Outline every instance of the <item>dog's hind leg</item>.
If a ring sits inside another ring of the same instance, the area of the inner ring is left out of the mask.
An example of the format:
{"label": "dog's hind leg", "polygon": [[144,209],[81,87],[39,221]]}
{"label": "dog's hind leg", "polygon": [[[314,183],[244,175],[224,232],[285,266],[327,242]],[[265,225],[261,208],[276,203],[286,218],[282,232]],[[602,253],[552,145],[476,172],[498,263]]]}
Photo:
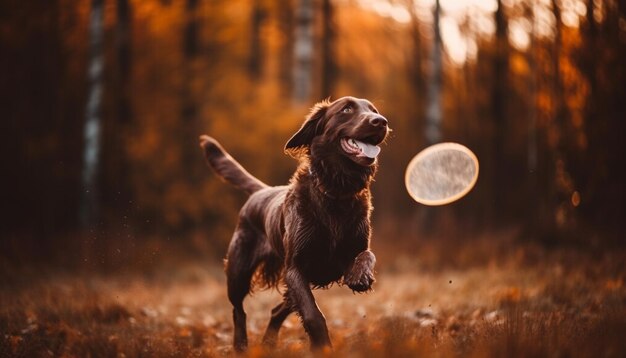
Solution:
{"label": "dog's hind leg", "polygon": [[234,338],[233,346],[235,350],[239,352],[244,351],[247,347],[246,316],[243,306],[243,300],[250,290],[252,277],[259,262],[258,256],[256,253],[260,240],[259,236],[253,229],[249,228],[244,224],[240,223],[235,231],[228,250],[226,268],[228,296],[233,306]]}
{"label": "dog's hind leg", "polygon": [[272,309],[271,314],[271,318],[263,338],[263,344],[269,347],[274,347],[276,344],[279,331],[282,325],[285,320],[293,310],[286,300],[281,303]]}

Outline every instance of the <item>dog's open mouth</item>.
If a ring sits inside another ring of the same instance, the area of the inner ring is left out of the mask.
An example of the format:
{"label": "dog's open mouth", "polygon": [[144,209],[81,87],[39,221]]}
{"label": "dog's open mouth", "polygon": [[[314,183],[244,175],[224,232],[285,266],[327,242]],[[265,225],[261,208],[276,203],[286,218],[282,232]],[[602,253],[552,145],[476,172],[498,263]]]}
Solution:
{"label": "dog's open mouth", "polygon": [[379,146],[371,144],[348,137],[343,137],[340,141],[342,149],[348,154],[358,157],[365,157],[373,159],[377,157],[381,150]]}

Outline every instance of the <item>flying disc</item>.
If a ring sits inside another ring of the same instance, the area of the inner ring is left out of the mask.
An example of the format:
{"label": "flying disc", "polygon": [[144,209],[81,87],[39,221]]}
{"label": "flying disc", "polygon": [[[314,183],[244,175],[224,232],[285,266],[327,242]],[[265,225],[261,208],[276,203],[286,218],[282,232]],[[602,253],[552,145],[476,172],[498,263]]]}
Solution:
{"label": "flying disc", "polygon": [[405,185],[410,196],[417,202],[431,206],[444,205],[455,201],[466,195],[473,187],[477,181],[479,170],[479,162],[474,153],[466,147],[457,143],[447,142],[433,145],[426,148],[417,154],[408,164],[405,175]]}

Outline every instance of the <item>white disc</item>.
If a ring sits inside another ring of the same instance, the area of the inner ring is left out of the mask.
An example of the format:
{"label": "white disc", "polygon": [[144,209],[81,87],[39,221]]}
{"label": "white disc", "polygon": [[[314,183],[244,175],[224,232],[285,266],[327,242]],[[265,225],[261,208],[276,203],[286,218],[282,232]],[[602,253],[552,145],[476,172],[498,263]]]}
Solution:
{"label": "white disc", "polygon": [[448,142],[433,145],[421,151],[408,164],[405,175],[405,185],[411,197],[416,201],[423,204],[433,206],[448,204],[461,198],[471,190],[477,181],[479,170],[478,160],[472,151],[460,144]]}

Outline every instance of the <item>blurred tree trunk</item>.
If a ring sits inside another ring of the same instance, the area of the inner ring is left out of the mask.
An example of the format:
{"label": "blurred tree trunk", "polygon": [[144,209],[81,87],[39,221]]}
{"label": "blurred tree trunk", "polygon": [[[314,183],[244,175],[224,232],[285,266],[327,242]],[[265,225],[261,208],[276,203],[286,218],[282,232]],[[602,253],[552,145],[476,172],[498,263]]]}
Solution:
{"label": "blurred tree trunk", "polygon": [[[582,31],[585,42],[588,58],[582,68],[585,73],[590,84],[590,94],[591,98],[595,98],[597,91],[597,80],[595,71],[596,65],[596,58],[597,54],[596,49],[596,43],[598,36],[598,27],[594,18],[594,0],[587,0],[586,9],[586,23]],[[593,104],[596,101],[591,101],[590,109],[593,111]]]}
{"label": "blurred tree trunk", "polygon": [[[131,85],[132,81],[132,23],[133,11],[129,0],[117,0],[116,46],[117,58],[117,88],[115,92],[117,112],[117,121],[114,121],[117,128],[116,133],[112,133],[110,137],[114,139],[116,146],[109,151],[116,156],[117,169],[113,174],[116,180],[113,192],[107,194],[108,200],[115,199],[109,207],[114,210],[114,223],[119,234],[117,238],[118,242],[110,241],[114,246],[124,242],[127,249],[134,238],[132,234],[131,226],[128,222],[131,215],[134,198],[131,180],[131,168],[130,157],[128,149],[131,136],[131,126],[133,122],[132,97]],[[132,251],[125,249],[123,255],[131,255]],[[112,261],[112,265],[117,264]]]}
{"label": "blurred tree trunk", "polygon": [[604,228],[604,232],[614,237],[618,242],[623,242],[623,223],[626,212],[626,195],[625,191],[626,169],[624,165],[624,143],[626,143],[626,73],[626,41],[624,21],[626,17],[626,1],[621,0],[611,2],[607,1],[600,3],[594,0],[595,8],[593,12],[600,15],[601,20],[594,24],[589,33],[596,35],[588,40],[593,42],[593,50],[590,73],[593,103],[595,107],[588,120],[589,148],[594,166],[585,173],[594,177],[595,183],[590,188],[589,193],[583,193],[581,201],[584,205],[588,200],[595,217],[595,224]]}
{"label": "blurred tree trunk", "polygon": [[184,45],[183,51],[185,59],[190,59],[194,58],[197,54],[198,50],[198,41],[199,25],[196,12],[197,7],[200,0],[186,0],[185,13],[185,22],[183,43]]}
{"label": "blurred tree trunk", "polygon": [[118,72],[118,84],[119,88],[117,95],[117,99],[118,121],[124,125],[128,125],[132,119],[132,113],[130,87],[132,72],[132,9],[129,0],[117,0],[117,14],[116,37]]}
{"label": "blurred tree trunk", "polygon": [[98,221],[100,208],[98,184],[98,178],[100,162],[101,140],[101,111],[103,92],[103,75],[104,61],[103,34],[104,0],[92,0],[91,5],[89,27],[90,51],[88,65],[88,95],[85,118],[82,182],[83,188],[80,211],[80,218],[83,229],[93,229],[93,225]]}
{"label": "blurred tree trunk", "polygon": [[[433,39],[431,51],[430,76],[428,86],[426,114],[425,141],[427,145],[435,144],[441,141],[442,110],[441,105],[442,79],[442,41],[440,27],[441,10],[440,1],[436,0],[433,12]],[[435,219],[435,209],[428,207],[423,207],[418,211],[420,226],[425,233],[431,233],[436,226]]]}
{"label": "blurred tree trunk", "polygon": [[[412,85],[416,105],[410,107],[410,110],[415,111],[409,118],[422,118],[421,111],[423,112],[425,87],[425,80],[423,70],[423,63],[422,59],[424,52],[420,30],[420,23],[416,13],[416,0],[408,0],[407,5],[411,20],[410,26],[412,45],[408,61],[408,67],[407,72],[409,73],[411,87]],[[415,137],[421,137],[424,130],[424,123],[420,120],[416,120],[411,129],[416,131],[414,133]]]}
{"label": "blurred tree trunk", "polygon": [[261,3],[261,0],[254,0],[251,13],[251,22],[250,45],[250,52],[248,66],[250,77],[255,80],[259,79],[262,73],[264,60],[263,56],[264,54],[261,33],[262,27],[266,17],[266,12]]}
{"label": "blurred tree trunk", "polygon": [[555,143],[553,143],[552,152],[552,156],[551,183],[549,183],[551,207],[553,218],[549,223],[550,227],[545,231],[550,235],[546,236],[546,240],[553,240],[559,235],[564,223],[566,212],[564,211],[567,204],[567,199],[563,196],[566,194],[563,187],[559,184],[567,174],[565,152],[565,138],[567,130],[565,119],[565,107],[562,82],[560,61],[562,49],[562,24],[560,7],[557,0],[551,0],[552,9],[555,20],[555,25],[554,29],[555,33],[552,51],[552,60],[553,82],[552,86],[553,96],[554,113],[552,128]]}
{"label": "blurred tree trunk", "polygon": [[507,197],[506,189],[508,188],[506,175],[507,171],[506,160],[507,156],[505,142],[508,138],[507,133],[507,98],[509,97],[508,74],[509,60],[508,25],[502,1],[498,0],[495,14],[494,12],[496,29],[495,30],[495,53],[493,61],[493,85],[491,95],[492,115],[494,127],[493,136],[493,154],[494,158],[492,191],[493,189],[494,216],[496,226],[502,224],[503,215],[506,211],[506,203],[504,199]]}
{"label": "blurred tree trunk", "polygon": [[[626,62],[626,0],[621,0],[615,4],[615,13],[617,29],[616,34],[616,51],[617,55],[615,60],[617,64],[615,67],[619,69],[614,80],[617,85],[616,86],[613,105],[615,109],[612,122],[616,124],[616,129],[612,134],[611,144],[612,148],[611,152],[613,157],[612,163],[623,163],[624,159],[623,152],[624,143],[626,143],[626,124],[624,118],[626,118],[626,70],[624,65]],[[614,182],[618,184],[614,186],[615,190],[613,197],[613,202],[616,206],[611,211],[613,217],[609,219],[618,224],[618,237],[623,235],[623,220],[626,213],[626,178],[626,166],[617,164]]]}
{"label": "blurred tree trunk", "polygon": [[538,157],[537,126],[538,112],[536,103],[538,90],[537,75],[537,67],[536,48],[537,44],[536,31],[536,24],[534,3],[532,2],[524,6],[524,16],[531,21],[530,43],[526,55],[530,70],[530,79],[528,82],[529,113],[528,122],[526,155],[527,161],[527,187],[526,228],[528,235],[532,238],[537,237],[538,215],[537,209],[540,205],[538,187]]}
{"label": "blurred tree trunk", "polygon": [[442,117],[441,98],[442,76],[442,43],[440,27],[441,8],[439,0],[436,0],[433,15],[433,40],[431,54],[430,82],[428,88],[428,102],[426,114],[426,126],[425,130],[426,140],[428,144],[435,144],[441,140],[441,127]]}
{"label": "blurred tree trunk", "polygon": [[278,11],[279,27],[282,35],[282,39],[279,57],[279,78],[283,94],[286,95],[292,96],[292,92],[293,79],[292,75],[294,71],[293,65],[294,55],[294,8],[292,4],[292,0],[278,0]]}
{"label": "blurred tree trunk", "polygon": [[113,97],[116,114],[114,120],[109,121],[103,125],[102,156],[102,172],[100,176],[102,180],[102,208],[108,212],[103,214],[103,219],[107,220],[107,224],[119,224],[119,217],[127,215],[132,199],[130,179],[130,164],[127,150],[130,127],[132,123],[132,113],[131,90],[130,86],[132,81],[132,32],[131,28],[132,20],[132,10],[129,0],[117,0],[115,34],[115,74],[112,86],[113,90],[108,93]]}
{"label": "blurred tree trunk", "polygon": [[336,33],[334,21],[334,7],[330,0],[323,0],[322,6],[323,24],[322,54],[323,58],[322,69],[322,82],[321,87],[322,93],[322,97],[329,97],[333,94],[338,73],[337,69],[336,58],[334,49],[336,40]]}
{"label": "blurred tree trunk", "polygon": [[199,41],[200,27],[198,11],[197,11],[200,0],[186,0],[185,11],[185,24],[183,30],[183,54],[181,94],[181,141],[182,145],[181,152],[181,162],[183,170],[187,173],[190,181],[194,182],[197,180],[200,166],[198,164],[202,160],[197,149],[196,142],[197,136],[199,132],[198,125],[197,87],[193,85],[196,83],[196,73],[197,61],[199,50]]}
{"label": "blurred tree trunk", "polygon": [[563,92],[563,87],[561,79],[561,71],[560,60],[562,49],[562,33],[561,31],[562,25],[560,8],[556,0],[552,0],[552,8],[555,20],[554,36],[552,60],[553,60],[552,68],[553,72],[554,120],[555,129],[558,133],[555,147],[557,159],[562,159],[563,151],[564,136],[566,128],[565,127],[565,108]]}
{"label": "blurred tree trunk", "polygon": [[598,83],[598,64],[603,62],[598,49],[602,46],[599,34],[599,27],[594,18],[594,0],[586,0],[586,22],[581,27],[582,47],[577,54],[579,66],[589,84],[589,97],[586,103],[584,121],[584,130],[587,140],[588,146],[582,154],[583,160],[574,161],[573,170],[575,177],[579,179],[580,188],[584,199],[580,208],[583,215],[593,221],[605,215],[597,215],[603,210],[597,210],[597,194],[592,197],[591,193],[597,193],[599,185],[598,181],[599,175],[589,175],[589,172],[601,173],[604,167],[605,157],[600,148],[604,148],[605,144],[603,139],[598,138],[597,133],[602,130],[600,108],[602,100]]}
{"label": "blurred tree trunk", "polygon": [[294,101],[298,103],[303,103],[310,99],[313,86],[312,81],[314,46],[314,13],[313,0],[297,0],[295,12],[294,50],[293,87],[294,91],[293,96]]}

